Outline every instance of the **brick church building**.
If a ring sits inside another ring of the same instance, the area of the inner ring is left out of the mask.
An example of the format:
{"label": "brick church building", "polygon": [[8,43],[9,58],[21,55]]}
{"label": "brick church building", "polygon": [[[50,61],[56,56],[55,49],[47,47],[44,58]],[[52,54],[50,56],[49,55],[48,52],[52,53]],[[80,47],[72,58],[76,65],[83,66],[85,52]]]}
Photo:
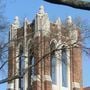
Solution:
{"label": "brick church building", "polygon": [[11,80],[8,83],[8,90],[80,90],[80,89],[82,85],[82,70],[81,45],[80,46],[81,43],[80,38],[81,40],[80,31],[80,30],[74,23],[71,16],[68,16],[66,19],[65,23],[62,23],[62,22],[59,17],[55,22],[50,22],[48,15],[45,11],[43,6],[42,5],[39,9],[39,10],[35,16],[35,18],[31,23],[26,17],[22,27],[20,25],[19,18],[16,16],[10,28],[9,39],[10,43],[9,45],[9,49],[8,76],[9,79],[13,77],[18,76],[18,78]]}

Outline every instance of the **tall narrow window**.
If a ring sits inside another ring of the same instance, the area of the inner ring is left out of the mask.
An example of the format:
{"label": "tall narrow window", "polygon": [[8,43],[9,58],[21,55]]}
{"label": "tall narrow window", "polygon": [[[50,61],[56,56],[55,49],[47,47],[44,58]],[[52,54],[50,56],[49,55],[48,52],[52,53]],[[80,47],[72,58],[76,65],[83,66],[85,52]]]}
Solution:
{"label": "tall narrow window", "polygon": [[35,63],[35,59],[33,55],[31,48],[28,53],[29,58],[28,56],[28,63],[29,61],[28,65],[32,67],[29,68],[28,77],[29,75],[28,80],[29,85],[28,83],[29,86],[29,89],[32,90],[32,86],[33,78],[35,73],[35,69],[34,65]]}
{"label": "tall narrow window", "polygon": [[23,75],[24,67],[25,65],[24,60],[24,56],[23,49],[24,48],[20,47],[20,50],[19,55],[20,53],[19,58],[19,76],[21,76],[19,79],[19,86],[20,90],[24,90],[24,77],[22,77]]}
{"label": "tall narrow window", "polygon": [[31,68],[32,74],[30,75],[34,76],[34,72],[35,74],[34,69],[35,58],[32,56],[31,63],[32,67]]}
{"label": "tall narrow window", "polygon": [[61,57],[62,61],[62,86],[67,87],[68,83],[68,81],[67,78],[68,80],[67,75],[67,71],[68,73],[67,66],[67,52],[66,48],[63,47],[62,50],[62,59]]}
{"label": "tall narrow window", "polygon": [[55,48],[55,44],[53,42],[51,45],[51,52],[52,52],[51,55],[51,74],[52,84],[56,84],[56,59],[55,52],[53,52],[53,51]]}

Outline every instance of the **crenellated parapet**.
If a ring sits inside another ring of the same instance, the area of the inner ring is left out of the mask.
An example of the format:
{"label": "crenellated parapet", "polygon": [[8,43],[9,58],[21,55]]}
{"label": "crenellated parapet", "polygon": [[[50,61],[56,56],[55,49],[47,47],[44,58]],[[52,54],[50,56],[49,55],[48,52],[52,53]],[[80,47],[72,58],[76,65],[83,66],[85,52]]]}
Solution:
{"label": "crenellated parapet", "polygon": [[[23,36],[25,39],[26,40],[27,40],[26,37],[31,33],[33,33],[33,37],[40,37],[40,34],[42,34],[42,36],[47,36],[45,37],[51,36],[49,35],[53,33],[51,32],[53,32],[58,35],[58,38],[61,39],[61,37],[70,39],[71,40],[71,44],[75,43],[76,41],[77,43],[78,37],[78,29],[73,20],[71,16],[68,16],[65,21],[65,23],[62,22],[60,18],[59,18],[54,22],[52,22],[49,20],[48,13],[45,12],[44,7],[45,6],[40,6],[39,10],[36,15],[34,20],[32,21],[34,22],[30,22],[27,18],[25,18],[22,28],[19,27],[21,27],[20,25],[19,18],[16,16],[13,23],[12,24],[10,30],[10,40],[12,39],[16,39],[16,38],[21,36],[19,34],[18,36],[16,35],[20,32],[24,33]],[[68,33],[68,35],[64,34],[67,33]],[[19,30],[21,29],[22,31]]]}

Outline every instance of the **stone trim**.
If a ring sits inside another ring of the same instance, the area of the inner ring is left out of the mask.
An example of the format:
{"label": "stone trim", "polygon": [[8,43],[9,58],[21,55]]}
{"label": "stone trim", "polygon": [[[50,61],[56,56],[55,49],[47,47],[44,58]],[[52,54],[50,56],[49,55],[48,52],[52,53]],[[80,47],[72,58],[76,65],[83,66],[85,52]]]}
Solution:
{"label": "stone trim", "polygon": [[80,88],[80,83],[76,82],[72,82],[72,88]]}
{"label": "stone trim", "polygon": [[31,78],[33,79],[32,82],[36,81],[40,81],[41,80],[41,76],[39,75],[35,75]]}
{"label": "stone trim", "polygon": [[44,81],[52,81],[51,78],[51,76],[49,75],[44,75],[44,79],[43,77]]}
{"label": "stone trim", "polygon": [[14,88],[14,83],[12,82],[13,83],[8,83],[8,89],[13,90]]}
{"label": "stone trim", "polygon": [[[41,81],[41,76],[40,75],[36,75],[32,77],[32,82],[37,81]],[[51,82],[52,81],[50,75],[43,75],[42,80],[45,81],[50,81]]]}

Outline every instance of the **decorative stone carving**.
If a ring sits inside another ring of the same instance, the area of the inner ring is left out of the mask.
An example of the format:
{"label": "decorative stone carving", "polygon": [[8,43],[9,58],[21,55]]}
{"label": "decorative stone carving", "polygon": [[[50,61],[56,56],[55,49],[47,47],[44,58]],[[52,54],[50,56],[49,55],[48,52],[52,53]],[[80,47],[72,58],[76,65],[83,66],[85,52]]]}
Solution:
{"label": "decorative stone carving", "polygon": [[17,30],[20,26],[19,19],[17,15],[14,19],[14,21],[10,28],[10,40],[13,39],[15,39],[17,37],[16,33],[17,35]]}
{"label": "decorative stone carving", "polygon": [[35,21],[35,36],[39,36],[40,35],[40,31],[42,31],[42,35],[48,35],[48,33],[50,30],[50,22],[48,16],[48,15],[49,14],[45,13],[44,8],[42,5],[39,9],[39,11],[36,16]]}
{"label": "decorative stone carving", "polygon": [[77,43],[78,39],[78,31],[76,30],[72,30],[71,32],[70,30],[70,34],[71,44]]}
{"label": "decorative stone carving", "polygon": [[44,14],[45,13],[43,4],[42,6],[40,6],[38,14],[39,13],[40,14]]}
{"label": "decorative stone carving", "polygon": [[20,26],[19,19],[17,15],[14,19],[14,21],[12,25],[12,29],[18,29]]}

